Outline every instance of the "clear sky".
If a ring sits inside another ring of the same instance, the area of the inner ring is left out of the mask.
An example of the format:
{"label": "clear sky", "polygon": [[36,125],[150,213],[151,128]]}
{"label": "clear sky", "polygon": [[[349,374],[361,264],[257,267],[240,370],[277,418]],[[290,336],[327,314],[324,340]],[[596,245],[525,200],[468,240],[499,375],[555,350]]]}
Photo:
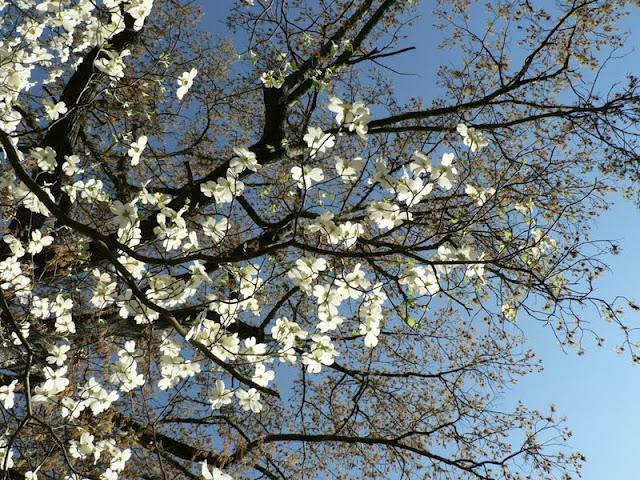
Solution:
{"label": "clear sky", "polygon": [[[566,415],[574,434],[570,445],[587,456],[583,479],[588,480],[637,480],[640,476],[640,448],[636,437],[640,427],[638,400],[640,396],[640,366],[634,366],[628,356],[619,356],[614,353],[615,341],[609,341],[603,348],[589,347],[584,356],[578,356],[575,352],[563,353],[549,330],[520,318],[520,325],[529,336],[529,344],[544,361],[545,373],[530,376],[514,386],[503,400],[508,405],[519,399],[530,406],[545,410],[553,402],[561,415]],[[607,298],[619,295],[640,300],[640,284],[637,280],[640,267],[640,209],[616,195],[611,195],[611,209],[597,221],[593,231],[593,239],[618,240],[623,249],[621,255],[608,258],[610,269],[597,284],[599,296]],[[439,39],[430,19],[429,10],[431,2],[424,0],[422,8],[424,12],[406,32],[408,36],[402,46],[415,46],[416,50],[395,59],[388,63],[406,74],[395,79],[396,91],[407,97],[421,96],[428,100],[435,94],[433,84],[436,69],[441,63],[451,61],[446,51],[436,49]],[[635,51],[640,47],[640,7],[622,23],[623,29],[632,32],[622,53],[629,54],[623,59],[611,63],[601,80],[603,88],[622,80],[629,69],[640,65],[640,52]],[[233,0],[201,0],[206,12],[203,24],[212,31],[223,32],[224,27],[221,22]],[[611,333],[613,339],[619,339],[619,332],[594,318],[594,329]],[[640,316],[626,318],[627,322],[636,325],[640,320]]]}

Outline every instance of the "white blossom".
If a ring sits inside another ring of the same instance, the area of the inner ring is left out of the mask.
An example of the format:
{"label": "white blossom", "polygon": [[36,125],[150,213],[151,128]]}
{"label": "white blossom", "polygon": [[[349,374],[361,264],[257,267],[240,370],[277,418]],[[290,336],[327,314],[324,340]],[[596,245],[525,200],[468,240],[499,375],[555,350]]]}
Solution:
{"label": "white blossom", "polygon": [[97,69],[114,78],[117,79],[124,77],[124,70],[125,66],[123,58],[130,55],[130,51],[126,49],[121,52],[117,52],[106,50],[103,51],[103,55],[97,58],[94,63]]}
{"label": "white blossom", "polygon": [[456,129],[459,134],[463,137],[463,141],[465,146],[469,146],[471,151],[474,152],[487,146],[488,146],[488,142],[482,133],[474,128],[461,123],[457,125]]}
{"label": "white blossom", "polygon": [[209,401],[213,410],[218,409],[223,406],[231,403],[233,395],[232,391],[226,389],[224,382],[221,380],[216,380],[211,396],[209,397]]}
{"label": "white blossom", "polygon": [[370,120],[370,110],[362,102],[347,103],[336,97],[331,97],[328,106],[329,110],[336,113],[336,124],[346,126],[349,131],[355,131],[361,138],[365,138],[368,130],[368,124]]}
{"label": "white blossom", "polygon": [[30,151],[30,155],[36,162],[39,168],[46,172],[51,172],[55,170],[56,166],[56,154],[55,150],[50,147],[40,148],[42,147],[36,147]]}
{"label": "white blossom", "polygon": [[79,173],[82,171],[77,167],[80,162],[80,158],[76,155],[71,155],[69,156],[65,156],[65,162],[63,163],[62,170],[64,174],[68,176],[72,176],[77,173]]}
{"label": "white blossom", "polygon": [[229,225],[227,218],[223,218],[217,221],[214,217],[207,217],[203,223],[202,222],[203,233],[212,239],[216,243],[220,242],[227,234],[228,229]]}
{"label": "white blossom", "polygon": [[320,153],[324,153],[335,145],[335,136],[328,133],[324,133],[319,127],[309,127],[306,134],[304,135],[303,139],[311,150],[310,156],[313,157]]}
{"label": "white blossom", "polygon": [[194,79],[198,72],[197,68],[192,68],[190,71],[182,73],[177,80],[178,86],[179,87],[176,92],[177,97],[180,101],[184,97],[191,87]]}
{"label": "white blossom", "polygon": [[39,230],[34,230],[31,234],[31,240],[28,246],[27,250],[30,254],[35,255],[41,252],[45,247],[50,246],[53,242],[54,238],[48,235],[43,236]]}
{"label": "white blossom", "polygon": [[233,148],[235,154],[230,163],[230,169],[236,174],[242,173],[245,170],[250,170],[255,172],[260,168],[257,159],[256,154],[252,152],[245,146]]}
{"label": "white blossom", "polygon": [[399,281],[401,285],[406,285],[418,295],[422,296],[427,294],[434,295],[440,291],[440,286],[438,280],[438,278],[432,269],[421,265],[406,268],[402,277]]}
{"label": "white blossom", "polygon": [[0,435],[0,471],[5,469],[9,469],[13,468],[14,464],[13,457],[14,453],[13,449],[9,445],[9,440],[7,434],[3,435]]}
{"label": "white blossom", "polygon": [[262,410],[263,406],[260,402],[261,395],[254,387],[248,390],[238,389],[235,394],[239,401],[239,404],[243,410],[247,411],[251,411],[254,413],[258,413]]}
{"label": "white blossom", "polygon": [[64,366],[54,370],[50,367],[44,367],[43,372],[46,381],[40,385],[36,386],[34,390],[35,394],[32,398],[33,403],[47,403],[54,397],[65,390],[69,383],[69,381],[66,377],[68,367]]}
{"label": "white blossom", "polygon": [[0,386],[0,401],[3,402],[4,408],[8,410],[12,409],[14,405],[14,398],[15,388],[18,383],[18,380],[13,380],[9,385]]}
{"label": "white blossom", "polygon": [[302,167],[294,166],[291,170],[291,174],[293,179],[297,184],[298,188],[305,189],[309,189],[314,182],[320,182],[324,180],[324,177],[322,169],[316,167],[314,168],[307,166]]}
{"label": "white blossom", "polygon": [[492,187],[483,188],[483,187],[470,184],[465,184],[465,193],[469,196],[476,201],[476,205],[482,206],[496,193],[496,189]]}
{"label": "white blossom", "polygon": [[364,160],[360,157],[356,157],[349,159],[345,159],[341,157],[336,157],[336,170],[344,182],[348,183],[352,183],[356,182],[364,165]]}
{"label": "white blossom", "polygon": [[201,473],[202,477],[206,480],[233,480],[232,477],[216,467],[212,467],[210,471],[206,460],[202,461]]}
{"label": "white blossom", "polygon": [[275,377],[275,372],[271,370],[267,370],[264,364],[261,363],[256,365],[255,371],[252,377],[252,381],[257,384],[261,386],[267,386],[269,382],[273,381]]}
{"label": "white blossom", "polygon": [[45,111],[49,119],[53,121],[57,120],[63,114],[67,113],[67,107],[64,102],[61,101],[56,103],[48,102],[44,104]]}
{"label": "white blossom", "polygon": [[93,291],[93,295],[90,301],[93,306],[100,308],[107,304],[113,303],[115,301],[116,283],[108,273],[99,271],[98,269],[93,269],[92,274],[96,280],[96,285]]}
{"label": "white blossom", "polygon": [[411,213],[407,211],[403,211],[399,205],[386,200],[384,201],[371,202],[367,209],[368,215],[371,221],[377,225],[379,229],[388,230],[394,228],[406,222],[411,221],[413,217]]}
{"label": "white blossom", "polygon": [[54,364],[59,367],[63,365],[67,359],[67,353],[71,348],[69,344],[65,343],[60,343],[62,344],[52,345],[48,350],[49,356],[45,357],[48,364]]}
{"label": "white blossom", "polygon": [[200,185],[200,188],[203,194],[208,197],[213,197],[216,203],[221,204],[232,202],[236,196],[241,195],[245,188],[244,183],[238,180],[236,176],[228,174],[226,178],[221,178],[216,181],[208,181]]}
{"label": "white blossom", "polygon": [[312,343],[310,347],[310,351],[303,355],[303,364],[307,365],[307,371],[310,373],[318,373],[321,371],[322,365],[332,365],[336,356],[338,355],[338,352],[333,345],[329,336],[314,335],[311,337]]}
{"label": "white blossom", "polygon": [[136,141],[131,143],[130,147],[127,152],[127,154],[131,159],[131,165],[134,166],[138,165],[141,156],[147,144],[148,136],[142,135]]}

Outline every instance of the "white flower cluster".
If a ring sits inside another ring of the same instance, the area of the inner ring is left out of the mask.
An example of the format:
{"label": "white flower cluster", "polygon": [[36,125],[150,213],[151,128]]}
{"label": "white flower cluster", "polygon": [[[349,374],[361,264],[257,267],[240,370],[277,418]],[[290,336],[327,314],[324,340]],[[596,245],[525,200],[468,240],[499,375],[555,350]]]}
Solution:
{"label": "white flower cluster", "polygon": [[183,72],[177,80],[178,88],[176,92],[176,95],[179,100],[183,100],[182,99],[190,89],[193,84],[193,81],[198,72],[196,68],[192,68],[189,72]]}
{"label": "white flower cluster", "polygon": [[132,53],[127,49],[125,49],[120,52],[105,50],[104,55],[96,59],[94,62],[95,67],[107,75],[116,79],[120,79],[124,77],[125,64],[123,59]]}
{"label": "white flower cluster", "polygon": [[359,223],[354,223],[350,221],[346,221],[338,224],[334,221],[335,216],[332,212],[326,211],[315,219],[316,220],[305,227],[309,233],[321,233],[333,247],[342,246],[347,249],[353,246],[364,231],[363,226]]}
{"label": "white flower cluster", "polygon": [[91,178],[85,181],[79,180],[73,183],[62,186],[62,190],[69,196],[72,202],[76,202],[78,197],[88,201],[90,203],[105,202],[109,200],[109,196],[107,192],[104,191],[104,185],[102,181]]}
{"label": "white flower cluster", "polygon": [[13,456],[14,452],[10,445],[9,437],[6,432],[4,435],[0,435],[0,471],[2,471],[6,468],[7,469],[11,469],[14,465]]}
{"label": "white flower cluster", "polygon": [[378,338],[381,332],[380,328],[383,318],[383,313],[382,308],[387,298],[379,284],[369,292],[364,295],[364,300],[359,311],[361,322],[359,329],[359,333],[364,336],[364,340],[365,346],[372,348],[378,345]]}
{"label": "white flower cluster", "polygon": [[322,258],[304,257],[296,260],[294,268],[290,269],[287,275],[293,283],[307,293],[310,293],[312,289],[312,282],[317,278],[319,273],[327,269],[327,265],[326,260]]}
{"label": "white flower cluster", "polygon": [[332,134],[323,132],[322,128],[316,127],[309,127],[306,134],[302,137],[311,151],[309,155],[313,158],[319,153],[324,153],[335,145],[335,136]]}
{"label": "white flower cluster", "polygon": [[96,268],[91,272],[96,281],[93,291],[93,295],[89,302],[97,308],[102,308],[115,302],[116,296],[116,288],[117,284],[113,279],[109,273],[103,272]]}
{"label": "white flower cluster", "polygon": [[55,169],[56,165],[56,152],[50,147],[42,148],[38,147],[33,149],[29,152],[31,158],[35,161],[39,168],[46,172],[51,172]]}
{"label": "white flower cluster", "polygon": [[308,352],[303,353],[302,363],[307,365],[307,371],[310,373],[320,373],[323,365],[333,365],[335,357],[339,355],[338,351],[335,349],[329,336],[315,335],[311,335],[311,345]]}
{"label": "white flower cluster", "polygon": [[25,255],[25,250],[21,243],[14,236],[8,235],[2,238],[10,247],[12,255],[0,262],[0,288],[3,290],[13,290],[16,295],[22,302],[27,303],[31,294],[31,279],[23,273],[23,266],[20,262],[20,258]]}
{"label": "white flower cluster", "polygon": [[108,391],[92,376],[86,383],[78,388],[78,399],[72,397],[66,396],[61,399],[62,406],[61,411],[62,417],[78,418],[86,409],[90,410],[93,416],[99,415],[110,408],[113,403],[119,399],[118,391]]}
{"label": "white flower cluster", "polygon": [[277,89],[282,87],[285,80],[285,76],[280,71],[272,70],[261,73],[260,79],[263,84],[266,88],[273,88]]}
{"label": "white flower cluster", "polygon": [[18,380],[14,380],[8,385],[0,386],[0,402],[2,402],[5,409],[9,410],[13,408],[15,399],[15,390],[17,383],[18,385]]}
{"label": "white flower cluster", "polygon": [[232,202],[235,197],[242,195],[245,187],[243,182],[239,181],[238,174],[234,170],[228,170],[226,178],[221,178],[216,181],[211,180],[204,183],[200,186],[201,191],[205,196],[211,198],[212,196],[217,204],[223,204]]}
{"label": "white flower cluster", "polygon": [[206,460],[202,463],[201,471],[202,477],[206,480],[234,480],[230,475],[225,473],[221,470],[216,467],[212,467],[212,470],[209,470]]}
{"label": "white flower cluster", "polygon": [[181,248],[184,239],[189,237],[189,233],[186,226],[186,222],[183,216],[188,209],[188,205],[177,211],[165,206],[156,216],[157,224],[153,231],[157,239],[162,241],[162,247],[168,251],[177,250]]}
{"label": "white flower cluster", "polygon": [[47,403],[51,402],[56,396],[64,391],[69,384],[69,380],[66,378],[67,372],[67,366],[63,366],[55,370],[50,367],[45,367],[43,370],[43,374],[45,381],[34,389],[35,394],[32,399],[33,404]]}
{"label": "white flower cluster", "polygon": [[[375,173],[367,180],[371,184],[379,184],[395,197],[396,202],[405,204],[407,209],[411,209],[419,204],[433,191],[435,182],[441,188],[445,190],[451,189],[458,173],[456,168],[453,164],[454,157],[453,153],[444,153],[440,166],[434,166],[429,158],[417,150],[414,154],[414,161],[409,166],[409,170],[403,168],[400,177],[393,176],[385,160],[376,161]],[[397,213],[394,217],[393,224],[403,219]],[[389,226],[393,220],[389,220],[383,228],[394,228]],[[385,204],[385,209],[399,210]]]}
{"label": "white flower cluster", "polygon": [[336,159],[336,170],[338,174],[345,183],[355,183],[359,175],[363,168],[364,164],[364,160],[360,157],[356,157],[349,159],[345,159],[338,156]]}
{"label": "white flower cluster", "polygon": [[85,430],[81,434],[78,440],[70,440],[68,452],[72,458],[81,460],[92,459],[95,465],[105,451],[110,457],[109,468],[100,476],[100,480],[117,480],[120,473],[124,470],[126,463],[131,457],[131,449],[120,449],[115,446],[115,442],[111,439],[95,441],[95,436]]}
{"label": "white flower cluster", "polygon": [[296,182],[298,188],[308,190],[314,183],[320,182],[324,180],[324,175],[322,169],[315,167],[305,166],[304,167],[294,166],[291,170],[292,179]]}
{"label": "white flower cluster", "polygon": [[526,259],[528,263],[533,264],[541,260],[544,255],[550,252],[557,250],[558,244],[556,240],[551,237],[548,233],[538,228],[536,228],[531,231],[531,237],[530,242],[531,244],[527,250]]}
{"label": "white flower cluster", "polygon": [[488,142],[483,133],[474,128],[461,123],[457,125],[457,132],[463,137],[463,141],[464,145],[470,147],[471,152],[474,152],[487,146],[488,146]]}
{"label": "white flower cluster", "polygon": [[387,200],[381,201],[372,201],[367,208],[369,220],[383,230],[389,230],[401,225],[404,223],[412,220],[413,216],[410,211],[402,210],[400,206]]}
{"label": "white flower cluster", "polygon": [[[374,347],[378,342],[377,338],[380,333],[380,326],[383,320],[382,307],[387,298],[380,285],[372,285],[361,265],[356,263],[352,271],[331,281],[331,283],[315,283],[321,272],[327,271],[327,262],[321,258],[306,257],[296,261],[295,267],[290,270],[288,275],[294,284],[307,294],[311,293],[315,297],[318,306],[317,315],[319,321],[317,328],[322,334],[338,329],[346,320],[340,313],[340,306],[347,300],[360,300],[359,315],[361,322],[359,328],[360,334],[365,336],[365,346]],[[282,318],[272,333],[274,337],[289,347],[295,345],[297,338],[307,338],[307,333],[300,330],[298,326]],[[325,356],[321,357],[328,360],[327,352],[331,352],[334,357],[338,352],[332,349],[325,350],[321,349]],[[311,362],[311,370],[318,370],[319,364]],[[288,352],[287,360],[291,361],[292,352]],[[306,363],[310,362],[308,354],[303,358],[307,358]],[[330,365],[330,363],[318,362],[322,364]],[[326,346],[326,339],[321,344]]]}
{"label": "white flower cluster", "polygon": [[132,142],[130,148],[128,149],[127,154],[131,159],[131,165],[134,166],[138,165],[142,153],[147,145],[148,137],[142,134],[135,142]]}
{"label": "white flower cluster", "polygon": [[405,269],[402,277],[399,281],[401,285],[407,285],[417,296],[434,295],[440,291],[440,287],[437,276],[434,270],[421,265],[412,266]]}
{"label": "white flower cluster", "polygon": [[[17,206],[21,206],[37,214],[49,216],[50,212],[46,207],[28,187],[22,182],[17,180],[13,171],[0,175],[0,189],[7,191],[7,201],[11,201]],[[49,196],[50,199],[53,199],[49,187],[43,187],[42,191]]]}
{"label": "white flower cluster", "polygon": [[61,101],[54,104],[53,102],[48,102],[44,104],[45,112],[48,118],[52,121],[59,120],[60,116],[65,114],[68,110],[64,102]]}
{"label": "white flower cluster", "polygon": [[453,183],[458,173],[457,168],[453,165],[454,153],[447,153],[443,154],[441,162],[439,166],[434,166],[429,158],[421,152],[415,150],[414,155],[415,161],[409,165],[413,173],[419,175],[426,174],[430,174],[430,180],[437,183],[443,190],[449,190],[453,187]]}
{"label": "white flower cluster", "polygon": [[276,320],[271,330],[271,336],[281,344],[281,348],[277,352],[280,359],[283,362],[295,363],[296,359],[295,348],[299,340],[305,340],[308,336],[308,332],[304,330],[295,322],[288,320],[285,316]]}
{"label": "white flower cluster", "polygon": [[126,342],[123,349],[118,352],[118,360],[110,366],[111,370],[110,382],[120,386],[120,390],[124,392],[129,392],[145,384],[144,375],[137,373],[137,356],[135,342],[131,340]]}
{"label": "white flower cluster", "polygon": [[183,379],[191,377],[200,372],[200,365],[184,358],[181,354],[181,349],[179,344],[167,335],[163,340],[160,346],[160,352],[163,354],[160,360],[161,372],[161,379],[158,383],[160,390],[166,390],[175,386]]}
{"label": "white flower cluster", "polygon": [[368,131],[368,124],[370,121],[370,110],[363,102],[347,103],[336,97],[331,97],[328,105],[328,109],[336,114],[336,123],[341,126],[344,126],[351,132],[355,131],[361,138],[365,139]]}
{"label": "white flower cluster", "polygon": [[482,206],[496,193],[496,189],[492,187],[488,187],[484,188],[476,185],[470,184],[465,184],[465,193],[469,196],[475,201],[477,206]]}
{"label": "white flower cluster", "polygon": [[437,254],[432,257],[434,263],[434,267],[439,277],[439,282],[448,275],[457,270],[460,266],[465,267],[464,271],[464,275],[467,280],[477,279],[484,283],[485,271],[484,253],[479,253],[469,246],[464,246],[454,249],[446,245],[441,245],[438,249]]}

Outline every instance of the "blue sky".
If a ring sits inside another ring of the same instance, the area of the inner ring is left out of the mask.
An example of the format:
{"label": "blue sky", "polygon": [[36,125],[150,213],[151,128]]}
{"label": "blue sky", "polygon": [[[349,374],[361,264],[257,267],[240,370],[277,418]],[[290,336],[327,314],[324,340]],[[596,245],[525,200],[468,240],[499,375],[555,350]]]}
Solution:
{"label": "blue sky", "polygon": [[[503,400],[508,405],[520,399],[530,406],[546,410],[551,402],[556,405],[560,414],[568,417],[568,423],[575,434],[569,445],[585,454],[587,458],[583,479],[588,480],[614,479],[619,480],[636,480],[640,466],[636,432],[640,432],[640,417],[637,413],[637,400],[640,396],[640,366],[634,366],[627,356],[619,356],[614,353],[615,340],[620,338],[617,330],[596,319],[594,327],[600,332],[611,332],[610,341],[601,349],[591,345],[582,357],[573,352],[562,353],[551,332],[520,317],[520,325],[528,336],[530,345],[544,361],[545,369],[544,373],[529,376],[513,387]],[[621,255],[607,259],[611,269],[597,282],[598,294],[602,297],[613,297],[620,295],[640,300],[637,273],[640,269],[640,210],[617,195],[612,195],[610,209],[595,224],[592,238],[618,240],[622,248]],[[432,3],[424,0],[422,14],[406,32],[408,36],[402,46],[415,46],[416,50],[394,59],[392,65],[407,75],[395,79],[396,92],[402,92],[402,97],[421,96],[428,100],[434,95],[434,80],[437,66],[456,57],[436,48],[439,40],[430,20],[429,9]],[[618,81],[623,81],[628,69],[640,64],[640,53],[634,50],[640,43],[640,33],[636,27],[636,33],[630,35],[622,52],[628,54],[627,58],[611,63],[601,79],[602,89]],[[223,32],[221,21],[233,0],[205,0],[203,4],[207,13],[202,24],[214,31]],[[640,25],[640,9],[634,9],[621,25],[624,30],[633,31],[634,25]],[[627,316],[627,323],[636,324],[640,317]]]}

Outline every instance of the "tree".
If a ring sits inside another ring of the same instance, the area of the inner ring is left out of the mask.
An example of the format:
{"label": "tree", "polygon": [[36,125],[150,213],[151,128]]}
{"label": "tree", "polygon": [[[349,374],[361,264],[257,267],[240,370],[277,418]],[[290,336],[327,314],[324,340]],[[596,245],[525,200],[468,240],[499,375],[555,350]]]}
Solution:
{"label": "tree", "polygon": [[[589,239],[589,220],[607,208],[605,195],[620,178],[637,176],[638,81],[633,77],[602,95],[597,73],[625,37],[614,29],[628,3],[596,0],[562,1],[552,8],[528,0],[477,5],[463,0],[433,5],[432,17],[415,20],[416,2],[396,0],[262,0],[239,2],[230,12],[226,37],[200,30],[196,4],[174,0],[45,1],[1,0],[0,108],[2,245],[0,267],[2,361],[0,396],[3,430],[0,471],[10,479],[303,478],[574,478],[584,458],[565,447],[570,433],[554,411],[540,412],[519,404],[512,411],[495,402],[506,385],[541,367],[533,352],[525,350],[517,320],[545,322],[565,348],[605,341],[590,319],[603,318],[621,325],[622,348],[636,358],[633,331],[620,320],[621,306],[596,296],[592,281],[607,267],[602,256],[617,245]],[[444,44],[458,52],[460,60],[439,69],[439,100],[398,102],[386,61],[409,50],[402,32],[415,23],[440,30]],[[247,49],[236,53],[229,39],[242,37]]]}

